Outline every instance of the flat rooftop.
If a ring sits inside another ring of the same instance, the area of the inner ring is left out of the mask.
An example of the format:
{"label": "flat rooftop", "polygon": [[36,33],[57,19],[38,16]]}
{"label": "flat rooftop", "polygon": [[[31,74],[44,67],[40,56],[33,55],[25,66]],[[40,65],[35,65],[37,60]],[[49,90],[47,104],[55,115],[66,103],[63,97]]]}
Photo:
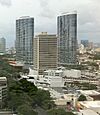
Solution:
{"label": "flat rooftop", "polygon": [[100,93],[94,90],[79,90],[79,92],[85,95],[100,95]]}
{"label": "flat rooftop", "polygon": [[10,111],[2,111],[1,109],[0,114],[1,115],[17,115],[15,114],[14,114]]}
{"label": "flat rooftop", "polygon": [[7,78],[5,77],[0,77],[0,81],[7,81]]}
{"label": "flat rooftop", "polygon": [[79,114],[77,115],[98,115],[95,111],[88,109],[84,110],[81,110]]}
{"label": "flat rooftop", "polygon": [[87,108],[99,108],[100,110],[100,101],[82,101],[78,103],[80,103],[80,104]]}

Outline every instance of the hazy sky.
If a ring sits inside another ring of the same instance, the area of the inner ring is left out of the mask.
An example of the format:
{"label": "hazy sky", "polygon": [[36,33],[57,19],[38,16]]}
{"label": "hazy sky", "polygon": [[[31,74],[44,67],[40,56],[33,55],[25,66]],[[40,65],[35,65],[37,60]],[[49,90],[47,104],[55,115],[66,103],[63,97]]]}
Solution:
{"label": "hazy sky", "polygon": [[7,40],[7,46],[9,46],[9,47],[14,45],[14,41],[16,36],[15,33],[15,21],[18,17],[25,16],[31,16],[35,18],[35,34],[38,33],[40,33],[42,31],[46,31],[49,33],[56,33],[56,23],[57,15],[61,14],[62,12],[66,12],[77,11],[78,15],[78,39],[88,39],[91,41],[96,42],[100,42],[100,0],[0,0],[0,37],[4,36]]}

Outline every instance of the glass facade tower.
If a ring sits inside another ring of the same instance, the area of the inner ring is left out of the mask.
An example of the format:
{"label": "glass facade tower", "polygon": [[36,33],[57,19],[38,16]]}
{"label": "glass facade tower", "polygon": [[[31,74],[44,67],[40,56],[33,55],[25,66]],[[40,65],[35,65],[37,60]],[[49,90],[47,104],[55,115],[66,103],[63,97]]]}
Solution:
{"label": "glass facade tower", "polygon": [[75,13],[67,13],[65,14],[60,15],[62,16],[58,16],[57,21],[57,27],[58,43],[58,64],[61,65],[70,65],[70,64],[72,65],[77,63],[77,14]]}
{"label": "glass facade tower", "polygon": [[25,63],[26,64],[34,65],[33,64],[33,45],[34,31],[34,18],[32,17],[22,17],[16,20],[16,44],[15,42],[16,46],[16,59],[19,61],[21,61]]}
{"label": "glass facade tower", "polygon": [[0,53],[1,53],[5,54],[6,52],[6,39],[4,38],[0,38]]}

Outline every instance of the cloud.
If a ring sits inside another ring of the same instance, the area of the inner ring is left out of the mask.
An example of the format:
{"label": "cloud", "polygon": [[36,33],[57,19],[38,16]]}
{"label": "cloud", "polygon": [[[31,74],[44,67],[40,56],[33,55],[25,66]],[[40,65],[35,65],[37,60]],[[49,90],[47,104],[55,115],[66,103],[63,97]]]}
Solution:
{"label": "cloud", "polygon": [[46,7],[49,3],[48,4],[49,0],[39,0],[40,2],[41,7]]}
{"label": "cloud", "polygon": [[40,13],[41,18],[42,17],[49,18],[49,19],[54,18],[55,13],[51,10],[49,8],[45,7],[45,9],[44,7]]}
{"label": "cloud", "polygon": [[50,8],[49,3],[50,3],[49,0],[39,0],[40,5],[41,9],[39,16],[43,17],[50,18],[50,19],[54,17],[55,14],[53,10]]}
{"label": "cloud", "polygon": [[[81,25],[86,25],[87,24],[94,23],[95,19],[95,18],[93,14],[93,9],[90,8],[92,7],[86,6],[88,7],[84,6],[81,6],[82,9],[79,9],[78,14],[78,24]],[[84,7],[85,7],[85,8],[84,9]]]}
{"label": "cloud", "polygon": [[99,3],[100,1],[100,0],[89,0],[95,3]]}
{"label": "cloud", "polygon": [[[35,33],[41,32],[42,31],[46,31],[49,33],[56,33],[57,23],[57,16],[61,14],[63,12],[71,12],[75,10],[77,10],[78,16],[78,38],[81,39],[86,38],[91,40],[94,41],[98,40],[99,43],[100,41],[100,31],[99,33],[100,25],[100,12],[99,14],[100,8],[100,0],[0,0],[0,4],[11,8],[7,9],[6,7],[0,7],[0,13],[2,18],[0,20],[0,26],[2,25],[1,29],[2,28],[4,28],[0,33],[2,33],[5,38],[5,35],[8,39],[8,41],[15,39],[15,35],[13,27],[16,25],[11,23],[14,22],[17,16],[18,17],[19,17],[23,15],[27,15],[34,16],[35,20]],[[12,32],[9,32],[10,28],[6,28],[8,27],[6,26],[11,27]],[[13,6],[11,7],[10,7],[11,5]],[[11,4],[13,3],[13,5]],[[4,15],[5,14],[7,15]],[[11,24],[8,24],[9,23]],[[13,36],[10,36],[11,35]]]}
{"label": "cloud", "polygon": [[7,7],[11,6],[11,0],[0,0],[0,4],[5,6],[9,6]]}

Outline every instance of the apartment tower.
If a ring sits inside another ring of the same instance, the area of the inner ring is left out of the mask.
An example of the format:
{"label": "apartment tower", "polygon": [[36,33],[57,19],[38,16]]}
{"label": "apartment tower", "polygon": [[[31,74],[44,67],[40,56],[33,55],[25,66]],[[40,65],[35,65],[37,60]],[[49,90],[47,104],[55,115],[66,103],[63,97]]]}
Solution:
{"label": "apartment tower", "polygon": [[65,13],[57,17],[57,27],[58,43],[58,65],[61,65],[59,66],[64,65],[62,66],[68,65],[72,65],[77,63],[77,13],[75,12],[71,13]]}
{"label": "apartment tower", "polygon": [[2,37],[1,39],[0,37],[0,53],[5,54],[6,52],[6,39]]}
{"label": "apartment tower", "polygon": [[33,65],[33,56],[34,58],[33,53],[33,45],[34,31],[34,19],[33,17],[23,16],[25,17],[20,17],[20,18],[16,20],[16,59],[19,61],[21,61],[25,63],[26,64]]}

